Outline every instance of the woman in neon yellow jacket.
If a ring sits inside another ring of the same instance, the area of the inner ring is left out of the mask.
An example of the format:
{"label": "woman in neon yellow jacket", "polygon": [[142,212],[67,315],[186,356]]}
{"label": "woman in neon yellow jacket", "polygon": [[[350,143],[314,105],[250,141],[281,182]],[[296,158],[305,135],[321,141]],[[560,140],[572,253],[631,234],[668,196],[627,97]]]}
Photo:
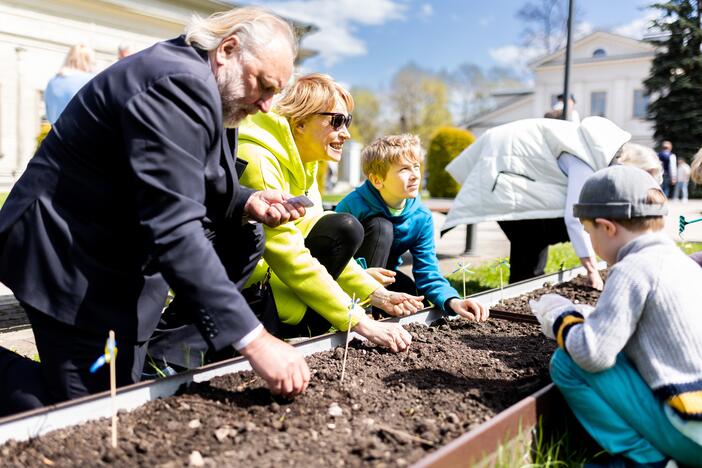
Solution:
{"label": "woman in neon yellow jacket", "polygon": [[411,341],[410,335],[398,325],[378,322],[367,317],[359,305],[350,308],[353,296],[380,308],[393,315],[407,315],[420,310],[422,298],[387,290],[353,261],[353,255],[363,240],[364,231],[361,225],[352,215],[323,212],[321,196],[316,183],[318,160],[339,161],[344,143],[350,136],[348,131],[353,103],[351,95],[330,77],[320,74],[310,74],[299,79],[269,114],[259,113],[246,119],[239,128],[238,157],[249,162],[240,180],[242,184],[255,189],[277,189],[294,196],[306,195],[314,204],[303,218],[275,228],[264,227],[266,242],[263,258],[252,275],[250,284],[263,280],[270,268],[270,282],[284,336],[307,336],[323,333],[332,326],[341,330],[351,329],[378,344],[397,352],[405,349]]}

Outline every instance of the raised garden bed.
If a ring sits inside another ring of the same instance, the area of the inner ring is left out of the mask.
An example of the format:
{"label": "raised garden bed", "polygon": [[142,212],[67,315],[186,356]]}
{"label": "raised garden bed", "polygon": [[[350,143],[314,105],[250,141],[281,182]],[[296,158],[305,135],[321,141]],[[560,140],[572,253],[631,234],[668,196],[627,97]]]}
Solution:
{"label": "raised garden bed", "polygon": [[[537,325],[494,320],[481,324],[443,320],[431,327],[409,325],[415,339],[408,353],[394,356],[365,343],[353,342],[349,355],[344,384],[339,383],[342,350],[338,348],[307,357],[314,376],[308,392],[292,402],[274,400],[259,378],[249,372],[226,375],[206,382],[192,384],[178,395],[151,402],[129,413],[120,413],[120,447],[115,450],[109,448],[109,421],[102,420],[52,432],[40,438],[21,442],[11,441],[0,447],[2,464],[22,466],[87,464],[148,465],[178,466],[192,462],[216,465],[246,465],[262,466],[283,465],[401,465],[415,462],[474,428],[548,383],[548,360],[554,348],[553,342],[542,337]],[[502,292],[491,292],[491,302]],[[35,419],[41,420],[41,412],[35,412]]]}

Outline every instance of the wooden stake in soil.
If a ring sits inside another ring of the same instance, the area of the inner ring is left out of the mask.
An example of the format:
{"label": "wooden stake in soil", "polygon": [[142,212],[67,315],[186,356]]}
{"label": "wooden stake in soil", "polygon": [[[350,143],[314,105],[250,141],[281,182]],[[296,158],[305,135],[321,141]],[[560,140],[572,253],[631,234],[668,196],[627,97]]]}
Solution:
{"label": "wooden stake in soil", "polygon": [[505,266],[509,269],[510,265],[507,259],[506,258],[501,260],[497,263],[496,267],[499,271],[500,281],[500,298],[499,302],[502,302],[503,298],[503,274],[502,267]]}
{"label": "wooden stake in soil", "polygon": [[344,354],[343,357],[341,378],[340,379],[340,383],[343,383],[345,372],[345,368],[350,335],[351,331],[351,320],[353,316],[353,312],[355,308],[359,303],[354,292],[351,302],[349,306],[348,319],[348,323]]}
{"label": "wooden stake in soil", "polygon": [[111,434],[111,446],[116,449],[117,445],[117,427],[116,396],[116,360],[117,350],[114,330],[110,330],[108,338],[105,345],[104,352],[93,364],[90,369],[90,373],[94,373],[105,364],[109,364],[110,370],[110,387],[112,415]]}
{"label": "wooden stake in soil", "polygon": [[465,262],[461,260],[457,264],[457,269],[452,272],[452,275],[460,271],[462,272],[463,295],[462,298],[466,298],[466,273],[474,274],[474,272],[469,269],[470,264]]}

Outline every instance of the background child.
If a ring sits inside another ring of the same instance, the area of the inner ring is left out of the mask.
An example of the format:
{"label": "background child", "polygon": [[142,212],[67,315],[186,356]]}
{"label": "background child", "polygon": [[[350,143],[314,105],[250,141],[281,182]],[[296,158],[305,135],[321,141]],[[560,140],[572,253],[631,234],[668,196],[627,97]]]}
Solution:
{"label": "background child", "polygon": [[691,260],[662,232],[666,210],[664,195],[653,178],[640,169],[624,166],[614,166],[594,173],[585,183],[574,211],[591,237],[595,252],[610,265],[607,281],[596,308],[577,306],[559,295],[547,295],[530,304],[546,335],[557,340],[559,347],[551,360],[551,376],[582,425],[607,452],[625,457],[629,467],[633,462],[650,466],[665,466],[669,457],[693,466],[702,466],[702,324],[697,289],[702,283],[702,270]]}
{"label": "background child", "polygon": [[[392,290],[422,294],[443,311],[452,311],[467,318],[483,321],[489,316],[487,308],[473,300],[461,299],[458,293],[439,272],[434,243],[434,231],[431,213],[419,200],[421,151],[419,138],[414,135],[404,134],[379,138],[365,148],[362,153],[362,168],[368,180],[344,198],[336,207],[336,211],[351,213],[362,223],[365,231],[364,241],[354,257],[364,259],[369,268],[368,272]],[[408,251],[412,254],[414,280],[396,270],[402,264],[401,255]]]}

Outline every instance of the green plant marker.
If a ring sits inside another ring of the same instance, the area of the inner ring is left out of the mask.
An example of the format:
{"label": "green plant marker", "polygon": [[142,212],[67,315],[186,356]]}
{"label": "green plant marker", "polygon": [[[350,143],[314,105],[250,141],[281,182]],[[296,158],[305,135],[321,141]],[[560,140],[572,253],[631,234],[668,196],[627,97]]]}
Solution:
{"label": "green plant marker", "polygon": [[696,220],[687,221],[683,215],[680,215],[679,220],[679,234],[682,238],[682,234],[685,229],[686,225],[702,221],[702,218],[694,219]]}

